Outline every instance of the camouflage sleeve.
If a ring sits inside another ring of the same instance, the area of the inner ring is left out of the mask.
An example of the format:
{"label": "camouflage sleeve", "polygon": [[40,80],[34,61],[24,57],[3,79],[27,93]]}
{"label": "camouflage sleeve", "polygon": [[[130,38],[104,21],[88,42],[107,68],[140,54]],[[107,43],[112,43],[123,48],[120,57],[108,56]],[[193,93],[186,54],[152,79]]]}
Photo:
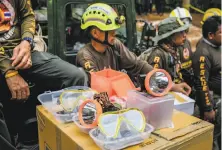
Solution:
{"label": "camouflage sleeve", "polygon": [[4,55],[0,53],[0,70],[1,74],[5,75],[3,74],[7,73],[5,72],[11,69],[13,69],[12,65],[11,67],[11,62],[10,58],[6,55]]}
{"label": "camouflage sleeve", "polygon": [[29,0],[19,0],[19,8],[18,12],[20,12],[19,17],[20,15],[21,23],[21,34],[22,38],[27,37],[29,37],[33,39],[35,31],[35,16],[31,5],[31,1]]}
{"label": "camouflage sleeve", "polygon": [[147,61],[152,67],[153,65],[153,68],[158,69],[167,69],[165,68],[164,68],[163,64],[164,60],[163,59],[165,58],[162,58],[161,54],[156,51],[158,50],[156,50],[152,52],[149,57]]}
{"label": "camouflage sleeve", "polygon": [[120,62],[121,69],[125,69],[128,72],[134,76],[136,76],[140,74],[146,74],[152,70],[154,68],[147,63],[147,62],[140,59],[132,52],[127,49],[119,40],[116,40],[115,46],[120,52],[121,64]]}
{"label": "camouflage sleeve", "polygon": [[[35,18],[34,13],[31,7],[31,3],[30,0],[19,0],[16,4],[20,6],[14,6],[18,8],[18,10],[19,14],[16,16],[19,16],[21,23],[21,34],[22,38],[27,37],[33,38],[35,31]],[[14,68],[11,66],[11,62],[10,58],[5,52],[3,47],[1,48],[0,49],[0,70],[2,74],[4,74],[9,70]]]}
{"label": "camouflage sleeve", "polygon": [[195,55],[193,58],[193,68],[195,77],[195,81],[196,97],[197,104],[199,105],[200,109],[202,109],[204,111],[211,111],[213,108],[211,97],[209,92],[208,81],[208,80],[210,73],[211,64],[209,59],[207,55],[204,55],[203,53],[201,54]]}

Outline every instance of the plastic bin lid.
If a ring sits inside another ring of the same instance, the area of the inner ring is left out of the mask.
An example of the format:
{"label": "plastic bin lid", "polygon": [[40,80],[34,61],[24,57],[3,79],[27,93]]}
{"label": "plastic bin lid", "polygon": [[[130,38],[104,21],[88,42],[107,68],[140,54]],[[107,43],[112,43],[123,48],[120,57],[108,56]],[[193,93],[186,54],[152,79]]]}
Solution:
{"label": "plastic bin lid", "polygon": [[[129,91],[132,92],[133,92],[143,97],[146,97],[146,101],[153,102],[157,102],[165,100],[165,101],[170,100],[174,100],[175,98],[172,94],[168,94],[164,96],[158,97],[153,96],[147,93],[141,92],[134,90]],[[142,101],[144,101],[144,99],[139,99]]]}

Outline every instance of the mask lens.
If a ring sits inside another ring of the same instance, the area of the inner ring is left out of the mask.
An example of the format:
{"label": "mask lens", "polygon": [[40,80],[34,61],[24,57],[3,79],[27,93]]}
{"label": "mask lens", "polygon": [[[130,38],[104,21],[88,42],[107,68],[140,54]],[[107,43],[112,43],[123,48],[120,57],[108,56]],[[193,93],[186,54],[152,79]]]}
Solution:
{"label": "mask lens", "polygon": [[101,116],[99,120],[99,127],[102,132],[108,137],[114,137],[118,135],[119,118],[120,117],[116,114],[107,114],[102,116]]}
{"label": "mask lens", "polygon": [[60,102],[65,111],[69,111],[69,112],[74,110],[79,102],[79,101],[83,101],[85,99],[84,95],[83,97],[81,92],[66,91],[62,93],[60,97]]}
{"label": "mask lens", "polygon": [[124,113],[123,114],[124,118],[127,122],[129,124],[138,131],[143,132],[145,127],[145,123],[146,124],[144,115],[142,114],[143,113],[137,110],[130,110]]}
{"label": "mask lens", "polygon": [[146,123],[145,120],[143,113],[137,110],[129,109],[124,110],[115,112],[110,112],[104,114],[99,117],[99,127],[103,134],[104,134],[108,137],[116,138],[119,135],[125,135],[122,133],[128,133],[136,131],[143,132],[145,128]]}

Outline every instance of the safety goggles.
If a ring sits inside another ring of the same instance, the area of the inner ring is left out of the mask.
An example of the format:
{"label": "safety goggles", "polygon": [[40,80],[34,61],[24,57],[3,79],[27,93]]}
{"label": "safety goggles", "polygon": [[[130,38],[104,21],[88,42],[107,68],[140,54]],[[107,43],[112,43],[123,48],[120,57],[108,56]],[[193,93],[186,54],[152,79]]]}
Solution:
{"label": "safety goggles", "polygon": [[92,98],[95,93],[95,91],[87,90],[65,90],[60,96],[59,98],[61,106],[62,106],[65,111],[70,112],[71,112],[84,101],[87,99]]}
{"label": "safety goggles", "polygon": [[[135,108],[129,108],[131,109],[127,109],[114,112],[107,112],[100,115],[98,121],[98,126],[102,133],[108,137],[113,138],[117,138],[120,131],[123,130],[131,130],[133,129],[139,132],[143,132],[145,128],[146,123],[144,115],[141,111]],[[126,124],[122,126],[121,126],[124,122]]]}

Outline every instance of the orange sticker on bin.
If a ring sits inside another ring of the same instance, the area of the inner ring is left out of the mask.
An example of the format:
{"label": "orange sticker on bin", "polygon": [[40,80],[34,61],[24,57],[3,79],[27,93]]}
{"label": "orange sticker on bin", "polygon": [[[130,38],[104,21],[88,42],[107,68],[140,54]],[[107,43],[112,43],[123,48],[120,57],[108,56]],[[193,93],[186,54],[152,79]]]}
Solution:
{"label": "orange sticker on bin", "polygon": [[127,74],[119,71],[117,71],[110,69],[104,69],[104,70],[96,72],[92,72],[91,75],[91,88],[99,92],[107,92],[109,96],[110,97],[116,95],[120,97],[126,97],[127,95],[128,90],[137,90],[133,83]]}

